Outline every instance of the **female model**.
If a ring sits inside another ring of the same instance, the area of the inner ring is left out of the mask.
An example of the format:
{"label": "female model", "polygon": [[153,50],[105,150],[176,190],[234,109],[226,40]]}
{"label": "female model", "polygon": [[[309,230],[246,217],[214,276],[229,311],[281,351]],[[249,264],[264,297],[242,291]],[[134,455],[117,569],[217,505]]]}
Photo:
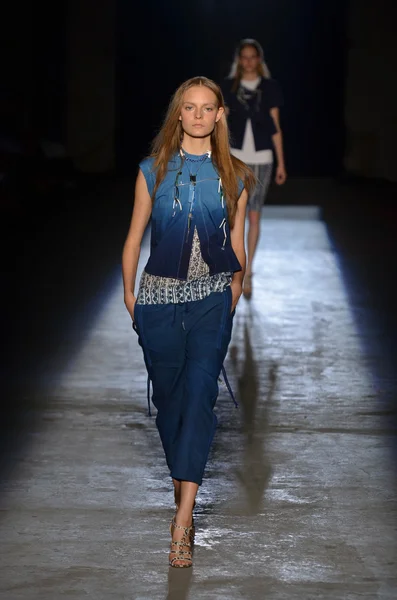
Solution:
{"label": "female model", "polygon": [[232,143],[232,154],[251,167],[257,179],[257,184],[255,190],[248,200],[249,224],[247,239],[248,254],[247,267],[244,282],[244,296],[248,298],[252,295],[253,262],[260,231],[260,212],[266,197],[272,173],[273,159],[273,148],[276,154],[277,164],[275,179],[277,184],[283,184],[286,179],[282,135],[280,126],[279,109],[282,103],[281,93],[277,82],[270,78],[270,73],[264,60],[262,47],[255,39],[243,39],[237,48],[230,75],[221,85],[226,104]]}
{"label": "female model", "polygon": [[[156,422],[174,486],[176,513],[170,527],[172,539],[169,560],[172,567],[190,567],[192,563],[191,545],[194,533],[192,513],[198,488],[201,483],[216,425],[213,409],[218,395],[218,379],[231,337],[233,314],[241,294],[245,266],[244,227],[247,199],[254,182],[253,173],[230,152],[224,102],[220,88],[208,78],[196,77],[185,82],[179,87],[171,101],[163,126],[154,141],[151,156],[141,162],[136,184],[133,214],[123,253],[123,276],[126,306],[133,320],[153,387],[152,401],[157,409]],[[137,267],[143,233],[151,216],[151,245],[150,256],[142,275],[137,296],[134,292]]]}

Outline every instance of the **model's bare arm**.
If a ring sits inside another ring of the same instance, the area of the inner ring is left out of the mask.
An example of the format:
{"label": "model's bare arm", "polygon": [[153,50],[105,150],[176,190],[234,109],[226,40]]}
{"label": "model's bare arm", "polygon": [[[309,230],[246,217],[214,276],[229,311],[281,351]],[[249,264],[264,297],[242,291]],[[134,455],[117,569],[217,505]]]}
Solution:
{"label": "model's bare arm", "polygon": [[245,224],[246,210],[248,198],[248,192],[244,189],[239,198],[235,220],[233,229],[231,231],[231,241],[232,247],[240,263],[242,270],[234,273],[231,286],[233,299],[232,302],[232,310],[234,309],[239,299],[242,292],[242,285],[244,277],[246,264],[245,241]]}
{"label": "model's bare arm", "polygon": [[284,154],[283,143],[283,139],[282,132],[280,124],[280,117],[279,108],[275,107],[270,110],[270,114],[273,120],[276,127],[277,131],[272,137],[274,147],[276,155],[277,161],[276,177],[275,178],[277,184],[283,184],[286,180],[287,176],[286,172]]}
{"label": "model's bare arm", "polygon": [[149,220],[152,209],[152,201],[148,191],[146,182],[142,171],[140,170],[136,181],[133,213],[129,230],[124,246],[122,257],[122,270],[124,289],[124,299],[127,309],[133,319],[134,317],[134,308],[136,300],[134,292],[137,268],[140,254],[142,238]]}

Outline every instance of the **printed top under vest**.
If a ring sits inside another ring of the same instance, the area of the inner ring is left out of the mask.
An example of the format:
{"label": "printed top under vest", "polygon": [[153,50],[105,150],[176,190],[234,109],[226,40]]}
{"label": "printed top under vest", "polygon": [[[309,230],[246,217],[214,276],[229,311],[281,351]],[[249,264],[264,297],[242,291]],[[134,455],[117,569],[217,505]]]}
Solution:
{"label": "printed top under vest", "polygon": [[[167,174],[157,190],[152,211],[151,238],[151,253],[141,280],[138,302],[143,304],[152,303],[182,302],[190,300],[201,299],[213,291],[222,291],[230,282],[232,273],[242,269],[231,245],[227,209],[220,178],[214,167],[209,153],[199,156],[193,155],[183,152],[181,156],[177,155],[170,161]],[[152,195],[155,183],[154,158],[147,158],[139,164],[144,175],[150,196]],[[239,180],[239,194],[243,188],[243,183]]]}
{"label": "printed top under vest", "polygon": [[143,271],[140,282],[137,298],[137,303],[142,305],[180,303],[201,300],[207,297],[213,292],[222,292],[230,285],[232,278],[232,273],[221,273],[210,275],[208,266],[204,261],[201,255],[200,242],[195,228],[187,279],[186,281],[172,278],[151,275]]}

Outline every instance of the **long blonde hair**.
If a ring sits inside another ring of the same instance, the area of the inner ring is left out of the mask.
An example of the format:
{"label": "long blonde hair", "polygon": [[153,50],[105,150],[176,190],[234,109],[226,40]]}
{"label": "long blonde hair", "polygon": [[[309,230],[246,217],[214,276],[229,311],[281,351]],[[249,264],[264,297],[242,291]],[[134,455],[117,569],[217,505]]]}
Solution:
{"label": "long blonde hair", "polygon": [[[183,136],[183,131],[180,117],[184,96],[187,90],[195,86],[205,86],[215,94],[218,107],[226,108],[220,87],[213,81],[205,77],[198,76],[187,80],[177,89],[170,102],[163,124],[152,145],[151,156],[155,158],[154,167],[156,174],[156,181],[152,197],[153,201],[156,193],[167,172],[169,160],[180,150]],[[252,191],[255,184],[255,178],[252,172],[243,162],[232,156],[230,152],[229,133],[225,111],[216,124],[211,136],[212,161],[221,179],[223,191],[226,202],[230,227],[233,227],[236,213],[239,194],[238,183],[238,177],[242,180],[248,193]]]}

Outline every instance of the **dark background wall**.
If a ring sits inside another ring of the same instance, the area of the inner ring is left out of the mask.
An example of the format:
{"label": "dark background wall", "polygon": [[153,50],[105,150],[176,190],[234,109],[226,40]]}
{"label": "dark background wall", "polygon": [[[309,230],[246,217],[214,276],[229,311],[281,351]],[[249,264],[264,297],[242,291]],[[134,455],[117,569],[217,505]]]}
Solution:
{"label": "dark background wall", "polygon": [[68,50],[67,57],[67,138],[66,142],[69,153],[74,157],[76,166],[86,172],[101,172],[112,171],[115,167],[115,45],[116,6],[114,0],[68,0],[67,21]]}
{"label": "dark background wall", "polygon": [[345,119],[347,134],[345,165],[346,169],[358,175],[379,178],[391,181],[397,181],[397,153],[396,149],[397,129],[397,95],[395,81],[397,70],[397,39],[396,35],[397,3],[386,0],[371,1],[351,0],[348,25],[348,57],[345,98]]}
{"label": "dark background wall", "polygon": [[69,40],[67,36],[66,21],[67,14],[66,0],[60,0],[56,3],[33,2],[26,0],[17,0],[3,5],[0,26],[2,49],[2,64],[0,118],[1,134],[7,133],[22,136],[42,136],[54,139],[63,140],[65,134],[66,92],[68,85],[66,67],[66,59]]}
{"label": "dark background wall", "polygon": [[3,65],[1,83],[0,134],[10,136],[21,143],[23,153],[32,156],[37,150],[37,142],[44,140],[62,144],[78,171],[93,173],[109,172],[115,169],[115,74],[116,54],[115,50],[116,4],[114,0],[67,0],[47,1],[18,0],[5,5],[0,25],[2,44],[2,57]]}
{"label": "dark background wall", "polygon": [[397,63],[397,44],[393,29],[397,10],[395,0],[336,0],[329,2],[314,0],[269,0],[260,3],[255,0],[203,0],[199,3],[186,3],[181,0],[132,3],[128,0],[60,0],[56,3],[42,0],[15,0],[4,8],[0,25],[3,44],[0,117],[1,133],[22,138],[25,144],[36,138],[46,138],[63,144],[79,172],[134,174],[138,160],[148,151],[150,141],[159,126],[171,94],[184,79],[200,73],[220,81],[228,72],[236,43],[241,37],[252,36],[261,41],[272,74],[281,84],[285,99],[282,115],[289,176],[335,176],[346,170],[354,174],[396,180],[396,95],[393,84]]}
{"label": "dark background wall", "polygon": [[33,119],[32,115],[34,90],[32,73],[34,64],[32,30],[32,7],[27,5],[23,0],[17,0],[12,4],[7,6],[5,15],[0,22],[0,28],[2,44],[2,76],[0,82],[1,89],[0,104],[0,123],[2,135],[12,133],[18,134],[22,130],[29,126]]}
{"label": "dark background wall", "polygon": [[[236,44],[242,37],[256,37],[263,45],[267,62],[274,77],[280,81],[285,97],[285,105],[282,115],[289,172],[293,175],[328,175],[336,173],[342,167],[344,144],[343,106],[346,57],[346,35],[347,3],[343,0],[330,2],[283,0],[271,0],[266,2],[223,0],[187,4],[180,0],[169,3],[141,3],[135,8],[126,0],[120,0],[118,5],[117,92],[118,114],[118,165],[128,171],[137,146],[141,152],[146,152],[148,141],[158,128],[170,95],[183,80],[198,74],[203,74],[218,81],[228,73]],[[143,145],[136,142],[136,131]]]}

